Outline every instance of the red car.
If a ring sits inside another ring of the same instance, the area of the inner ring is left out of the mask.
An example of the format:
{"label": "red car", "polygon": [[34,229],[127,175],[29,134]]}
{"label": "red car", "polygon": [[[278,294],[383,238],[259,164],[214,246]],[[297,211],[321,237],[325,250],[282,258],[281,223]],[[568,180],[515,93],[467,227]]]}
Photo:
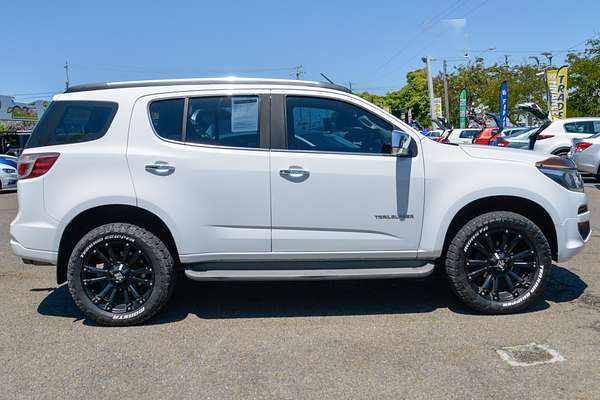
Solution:
{"label": "red car", "polygon": [[489,145],[490,139],[495,136],[501,132],[501,129],[492,127],[487,127],[482,129],[482,130],[478,135],[474,137],[473,142],[474,144]]}

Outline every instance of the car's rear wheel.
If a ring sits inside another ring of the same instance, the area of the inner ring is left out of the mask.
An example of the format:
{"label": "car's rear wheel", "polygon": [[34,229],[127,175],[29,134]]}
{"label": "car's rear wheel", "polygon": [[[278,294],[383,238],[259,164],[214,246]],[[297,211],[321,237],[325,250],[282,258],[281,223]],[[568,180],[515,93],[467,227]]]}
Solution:
{"label": "car's rear wheel", "polygon": [[70,292],[76,304],[87,317],[102,325],[130,325],[142,322],[156,314],[166,303],[173,289],[175,279],[173,257],[162,241],[152,233],[138,226],[122,223],[112,223],[95,228],[84,236],[76,245],[71,255],[68,266],[68,284]]}
{"label": "car's rear wheel", "polygon": [[500,314],[518,312],[530,306],[540,297],[549,279],[552,264],[550,247],[542,231],[530,220],[521,215],[510,212],[491,212],[474,218],[458,231],[449,246],[446,257],[446,273],[452,289],[462,302],[471,308],[480,312],[492,314]]}

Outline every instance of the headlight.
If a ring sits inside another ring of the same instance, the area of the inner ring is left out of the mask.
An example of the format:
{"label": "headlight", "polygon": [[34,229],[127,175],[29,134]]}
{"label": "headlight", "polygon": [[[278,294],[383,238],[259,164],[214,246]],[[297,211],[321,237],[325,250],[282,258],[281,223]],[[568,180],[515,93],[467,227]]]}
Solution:
{"label": "headlight", "polygon": [[579,192],[584,192],[584,182],[573,161],[569,159],[556,157],[552,157],[536,163],[537,168],[545,175],[568,190]]}
{"label": "headlight", "polygon": [[16,173],[16,170],[15,169],[7,168],[2,168],[2,171],[6,173],[12,174]]}

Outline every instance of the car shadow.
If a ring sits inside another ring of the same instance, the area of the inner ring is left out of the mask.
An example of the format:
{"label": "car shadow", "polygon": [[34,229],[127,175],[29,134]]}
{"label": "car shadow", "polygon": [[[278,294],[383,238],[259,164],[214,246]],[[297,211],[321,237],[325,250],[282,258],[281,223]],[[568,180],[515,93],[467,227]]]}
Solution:
{"label": "car shadow", "polygon": [[[149,325],[170,323],[182,320],[191,314],[204,319],[308,317],[429,313],[439,308],[446,308],[458,314],[477,314],[464,306],[454,297],[442,276],[435,274],[427,278],[419,279],[328,281],[277,282],[194,282],[185,278],[180,278],[173,296],[165,308],[156,316],[145,323]],[[581,296],[587,285],[578,275],[564,268],[555,265],[550,283],[542,299],[523,313],[539,312],[550,307],[549,302],[559,303],[572,301]],[[85,324],[95,325],[92,321],[85,319],[72,300],[65,284],[56,288],[47,288],[50,292],[37,307],[41,315],[70,318],[75,321],[83,319]]]}

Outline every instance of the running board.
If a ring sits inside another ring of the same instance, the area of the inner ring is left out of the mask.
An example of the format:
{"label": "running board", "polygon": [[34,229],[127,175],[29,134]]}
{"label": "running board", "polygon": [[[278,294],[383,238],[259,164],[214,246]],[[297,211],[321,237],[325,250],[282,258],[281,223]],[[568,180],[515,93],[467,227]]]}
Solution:
{"label": "running board", "polygon": [[350,279],[374,279],[397,278],[419,278],[428,276],[434,271],[434,264],[426,264],[418,267],[376,268],[348,269],[315,269],[265,270],[203,270],[185,269],[185,275],[189,278],[196,281],[220,280],[257,281],[282,280],[327,280]]}

